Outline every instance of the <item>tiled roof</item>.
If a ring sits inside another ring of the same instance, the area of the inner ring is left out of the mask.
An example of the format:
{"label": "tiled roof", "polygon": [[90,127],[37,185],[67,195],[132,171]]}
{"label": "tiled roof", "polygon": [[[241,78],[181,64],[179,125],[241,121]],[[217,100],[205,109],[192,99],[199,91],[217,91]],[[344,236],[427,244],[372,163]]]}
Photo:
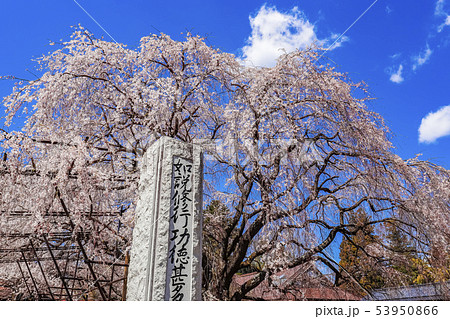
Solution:
{"label": "tiled roof", "polygon": [[[248,299],[263,300],[360,300],[360,297],[336,287],[332,287],[332,283],[322,274],[317,270],[313,264],[305,264],[293,268],[280,271],[271,276],[271,284],[267,279],[247,294]],[[244,284],[258,274],[255,272],[250,274],[236,275],[233,279],[234,289]]]}
{"label": "tiled roof", "polygon": [[9,288],[0,286],[0,300],[6,300],[10,298],[12,293],[10,288],[9,290]]}

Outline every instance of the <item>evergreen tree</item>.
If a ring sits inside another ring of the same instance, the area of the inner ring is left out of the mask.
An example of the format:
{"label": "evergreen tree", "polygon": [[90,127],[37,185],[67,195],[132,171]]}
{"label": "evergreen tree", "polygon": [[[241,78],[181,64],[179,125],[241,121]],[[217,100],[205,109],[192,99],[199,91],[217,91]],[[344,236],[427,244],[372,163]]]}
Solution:
{"label": "evergreen tree", "polygon": [[445,277],[444,273],[450,273],[441,270],[446,267],[440,267],[432,266],[424,256],[425,255],[417,252],[404,226],[400,224],[392,222],[386,223],[384,245],[386,247],[384,260],[375,258],[368,253],[371,246],[375,246],[382,241],[380,237],[374,234],[374,227],[369,224],[371,218],[361,209],[349,215],[349,224],[354,225],[355,231],[341,242],[340,249],[340,265],[342,268],[342,276],[343,280],[340,285],[343,288],[349,289],[355,293],[362,293],[361,287],[370,290],[379,288],[401,286],[439,281],[439,278]]}
{"label": "evergreen tree", "polygon": [[342,268],[342,275],[343,281],[340,285],[341,287],[352,291],[355,293],[362,294],[361,286],[369,290],[383,287],[384,281],[378,260],[370,256],[367,251],[370,245],[374,245],[378,238],[374,233],[374,227],[369,224],[370,219],[362,208],[357,211],[352,213],[349,218],[349,224],[353,224],[355,229],[354,234],[350,235],[343,239],[340,246],[340,265]]}
{"label": "evergreen tree", "polygon": [[434,244],[430,250],[430,261],[431,267],[429,268],[433,270],[433,278],[435,282],[446,281],[450,280],[450,248],[448,245]]}
{"label": "evergreen tree", "polygon": [[[421,284],[439,281],[445,279],[445,274],[449,274],[449,268],[445,266],[445,258],[441,258],[445,255],[445,250],[432,248],[430,254],[432,258],[425,258],[425,254],[419,254],[413,246],[409,237],[399,224],[395,223],[389,223],[386,228],[388,244],[391,251],[391,257],[389,262],[389,266],[396,270],[400,276],[400,284],[406,285],[417,284]],[[440,251],[444,252],[443,254],[439,254]],[[450,259],[447,254],[447,260],[450,260]]]}
{"label": "evergreen tree", "polygon": [[395,223],[388,223],[386,227],[387,233],[386,237],[388,242],[388,246],[391,252],[391,256],[389,263],[390,267],[398,272],[400,281],[404,284],[410,284],[417,283],[415,279],[419,276],[420,270],[420,263],[417,254],[408,239],[404,231],[402,231],[401,227]]}

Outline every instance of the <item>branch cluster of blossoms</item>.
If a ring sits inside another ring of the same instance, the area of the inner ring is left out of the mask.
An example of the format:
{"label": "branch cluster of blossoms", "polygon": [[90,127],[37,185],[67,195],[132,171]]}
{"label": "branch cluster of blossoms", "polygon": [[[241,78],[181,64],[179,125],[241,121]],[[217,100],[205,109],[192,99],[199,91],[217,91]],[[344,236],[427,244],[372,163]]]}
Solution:
{"label": "branch cluster of blossoms", "polygon": [[[348,235],[357,229],[348,221],[353,211],[361,207],[371,215],[371,225],[400,220],[419,243],[449,243],[449,171],[418,159],[404,161],[394,154],[388,136],[389,132],[381,117],[367,108],[366,103],[371,99],[364,83],[354,83],[331,66],[318,64],[320,49],[312,48],[283,55],[273,68],[243,67],[234,56],[207,46],[202,38],[189,35],[180,43],[165,35],[143,37],[137,50],[95,38],[80,27],[61,48],[37,60],[43,73],[40,78],[15,87],[13,93],[4,99],[7,125],[24,112],[28,112],[22,132],[2,132],[0,141],[3,157],[0,168],[0,230],[8,234],[37,234],[59,232],[67,228],[67,221],[47,218],[48,212],[69,211],[75,230],[89,231],[90,235],[83,240],[90,254],[101,260],[111,258],[111,248],[119,239],[124,241],[123,250],[129,249],[138,192],[140,159],[149,146],[161,136],[169,136],[188,143],[201,143],[207,155],[205,174],[205,203],[219,199],[223,207],[204,214],[210,224],[204,227],[211,246],[205,248],[207,261],[215,265],[207,290],[218,299],[232,298],[230,286],[234,274],[245,264],[263,256],[268,274],[277,269],[293,267],[312,260],[338,238],[337,234]],[[88,218],[86,212],[113,212],[126,211],[112,221]],[[1,246],[20,247],[27,241],[3,236]],[[14,264],[8,264],[10,276],[20,277]],[[11,212],[28,212],[27,218],[14,218]],[[234,298],[239,298],[248,289],[244,287]],[[117,232],[118,223],[124,227]]]}

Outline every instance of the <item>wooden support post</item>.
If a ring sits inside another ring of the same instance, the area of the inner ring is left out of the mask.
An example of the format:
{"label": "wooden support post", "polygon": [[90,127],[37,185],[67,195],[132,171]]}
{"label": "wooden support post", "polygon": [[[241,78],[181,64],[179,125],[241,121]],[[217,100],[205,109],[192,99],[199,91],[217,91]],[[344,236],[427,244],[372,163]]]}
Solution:
{"label": "wooden support post", "polygon": [[[79,233],[76,234],[76,239],[80,249],[83,255],[83,257],[94,280],[94,284],[98,289],[103,300],[107,301],[106,293],[103,288],[99,283],[96,275],[87,255],[80,238]],[[72,231],[74,231],[75,227],[72,220],[71,220],[69,212],[60,194],[59,190],[57,190],[57,195],[59,199],[63,209],[66,215],[69,220],[69,224],[71,227]]]}
{"label": "wooden support post", "polygon": [[70,293],[63,276],[58,265],[56,260],[54,256],[50,245],[45,235],[43,235],[43,237],[48,248],[53,261],[58,274],[61,280],[67,295],[69,300],[72,301],[72,298]]}
{"label": "wooden support post", "polygon": [[21,262],[17,261],[18,266],[20,271],[25,284],[29,294],[31,296],[33,295],[28,285],[26,278],[22,269],[20,265],[20,263]]}
{"label": "wooden support post", "polygon": [[41,299],[38,288],[30,269],[26,260],[26,259],[25,255],[23,251],[21,251],[22,256],[24,260],[24,262],[28,271],[34,287],[36,291],[38,299],[38,300],[42,300]]}
{"label": "wooden support post", "polygon": [[126,301],[127,289],[127,285],[128,271],[128,267],[130,256],[129,252],[127,252],[125,258],[125,264],[127,264],[127,266],[125,266],[124,273],[124,280],[122,292],[122,301]]}
{"label": "wooden support post", "polygon": [[33,251],[36,257],[37,262],[43,276],[45,282],[47,286],[51,296],[52,300],[55,300],[51,289],[42,266],[40,262],[39,257],[35,249],[32,239],[30,238],[29,240]]}

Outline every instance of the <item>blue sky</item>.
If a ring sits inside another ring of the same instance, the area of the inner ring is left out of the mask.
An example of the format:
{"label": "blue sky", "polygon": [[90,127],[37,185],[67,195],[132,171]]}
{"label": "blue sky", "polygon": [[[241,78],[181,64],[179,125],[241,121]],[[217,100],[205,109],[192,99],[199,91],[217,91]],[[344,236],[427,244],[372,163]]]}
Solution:
{"label": "blue sky", "polygon": [[[90,0],[53,0],[31,1],[33,0],[0,1],[0,74],[32,79],[36,73],[33,59],[55,49],[48,42],[68,39],[72,31],[71,26],[80,24],[99,37],[126,44],[131,48],[136,48],[141,37],[154,33],[164,33],[180,41],[184,33],[189,32],[207,37],[209,45],[238,56],[248,64],[268,66],[272,65],[281,47],[288,51],[294,48],[302,48],[314,41],[328,48],[333,45],[323,58],[325,62],[335,63],[339,71],[347,73],[353,81],[365,81],[374,99],[368,106],[384,117],[393,134],[392,140],[398,154],[404,158],[414,157],[418,153],[423,153],[422,157],[450,169],[450,0],[415,0],[413,6],[410,0],[371,0],[235,1],[152,1],[136,0],[122,1]],[[12,80],[0,80],[0,96],[6,96],[11,92],[13,84]],[[80,6],[84,8],[102,27],[96,24]]]}

